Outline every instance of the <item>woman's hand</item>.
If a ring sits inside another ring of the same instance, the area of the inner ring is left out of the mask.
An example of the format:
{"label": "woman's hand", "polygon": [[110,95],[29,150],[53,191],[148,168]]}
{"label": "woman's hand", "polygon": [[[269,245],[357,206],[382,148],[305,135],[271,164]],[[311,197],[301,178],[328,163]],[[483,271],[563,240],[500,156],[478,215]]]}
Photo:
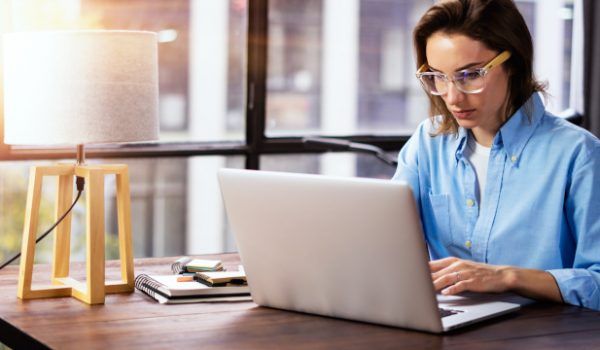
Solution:
{"label": "woman's hand", "polygon": [[467,291],[498,293],[510,291],[535,299],[562,302],[562,296],[553,276],[546,271],[520,268],[509,266],[501,266],[475,262],[453,257],[450,257],[429,262],[435,290],[447,295],[452,295]]}
{"label": "woman's hand", "polygon": [[452,257],[442,259],[429,262],[435,289],[439,291],[443,294],[457,294],[465,291],[482,292],[505,292],[510,290],[511,279],[513,279],[510,268],[506,266],[498,266],[464,260]]}

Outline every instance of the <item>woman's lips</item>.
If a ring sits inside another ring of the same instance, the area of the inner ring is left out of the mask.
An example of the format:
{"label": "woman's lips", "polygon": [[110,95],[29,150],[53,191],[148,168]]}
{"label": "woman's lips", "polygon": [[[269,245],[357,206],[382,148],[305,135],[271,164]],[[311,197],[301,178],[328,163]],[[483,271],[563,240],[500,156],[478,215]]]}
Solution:
{"label": "woman's lips", "polygon": [[453,110],[452,112],[454,116],[458,119],[466,119],[470,117],[473,113],[476,110],[474,109],[466,109],[462,110]]}

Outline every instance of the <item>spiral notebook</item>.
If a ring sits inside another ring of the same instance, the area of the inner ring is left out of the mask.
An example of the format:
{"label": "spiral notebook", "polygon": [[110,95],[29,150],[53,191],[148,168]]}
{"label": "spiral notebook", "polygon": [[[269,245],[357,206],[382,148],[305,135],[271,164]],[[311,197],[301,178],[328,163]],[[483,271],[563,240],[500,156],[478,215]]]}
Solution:
{"label": "spiral notebook", "polygon": [[228,301],[246,301],[251,300],[249,288],[247,285],[240,285],[211,287],[195,281],[187,282],[181,282],[177,281],[178,275],[154,275],[140,274],[135,279],[135,288],[163,304],[205,302]]}

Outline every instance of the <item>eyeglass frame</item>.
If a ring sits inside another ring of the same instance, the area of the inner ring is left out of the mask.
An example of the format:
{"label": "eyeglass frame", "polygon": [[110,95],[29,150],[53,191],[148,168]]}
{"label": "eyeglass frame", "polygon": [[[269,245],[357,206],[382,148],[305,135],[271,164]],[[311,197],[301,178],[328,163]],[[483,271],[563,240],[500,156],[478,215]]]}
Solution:
{"label": "eyeglass frame", "polygon": [[[443,93],[433,92],[420,77],[426,76],[442,76],[447,85],[451,81],[458,90],[466,94],[477,94],[482,92],[485,88],[485,80],[482,88],[472,91],[466,91],[461,88],[460,85],[455,83],[457,79],[456,77],[450,78],[445,73],[426,71],[429,67],[427,63],[423,63],[419,68],[415,74],[423,87],[428,93],[437,96],[441,96],[447,94],[448,90]],[[478,73],[481,78],[484,78],[492,69],[508,60],[511,56],[511,52],[507,50],[504,50],[485,65],[483,67],[474,69],[465,69],[454,73],[454,74],[467,71]]]}

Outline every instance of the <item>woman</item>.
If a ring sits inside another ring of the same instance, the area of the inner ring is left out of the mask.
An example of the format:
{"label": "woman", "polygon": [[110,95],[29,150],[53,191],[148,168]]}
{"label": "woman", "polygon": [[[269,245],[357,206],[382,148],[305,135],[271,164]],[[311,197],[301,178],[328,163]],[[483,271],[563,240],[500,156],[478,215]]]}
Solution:
{"label": "woman", "polygon": [[432,117],[421,124],[399,155],[399,166],[393,179],[406,181],[411,185],[419,207],[431,257],[430,265],[435,288],[445,294],[457,294],[465,291],[484,292],[514,292],[539,300],[547,300],[600,309],[600,141],[589,133],[545,111],[540,95],[545,88],[534,79],[532,68],[533,52],[531,38],[524,20],[512,0],[448,0],[439,3],[428,10],[415,28],[414,35],[418,71],[417,75],[430,98]]}

